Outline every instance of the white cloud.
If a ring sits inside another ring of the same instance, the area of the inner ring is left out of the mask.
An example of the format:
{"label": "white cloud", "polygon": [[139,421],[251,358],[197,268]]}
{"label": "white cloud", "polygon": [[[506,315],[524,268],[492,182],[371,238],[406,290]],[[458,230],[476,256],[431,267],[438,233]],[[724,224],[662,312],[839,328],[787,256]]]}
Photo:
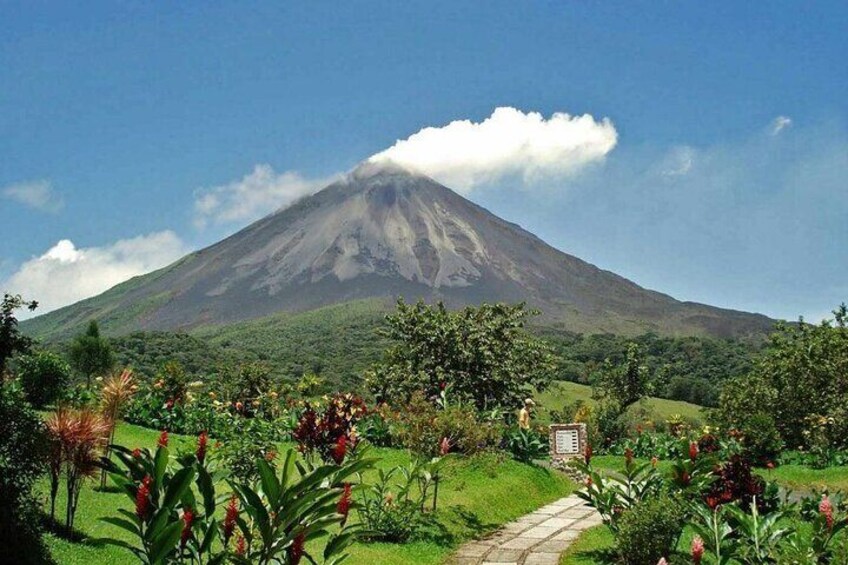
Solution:
{"label": "white cloud", "polygon": [[186,254],[188,250],[186,246],[173,231],[162,231],[130,239],[121,240],[102,247],[78,248],[69,240],[61,240],[42,255],[25,262],[8,278],[0,284],[1,291],[19,294],[39,302],[39,307],[35,314],[41,314],[98,294],[133,277],[165,266]]}
{"label": "white cloud", "polygon": [[663,161],[661,175],[668,177],[678,177],[688,174],[692,169],[695,159],[695,150],[689,146],[680,146],[674,148],[668,153]]}
{"label": "white cloud", "polygon": [[590,115],[574,116],[564,113],[555,113],[547,120],[538,112],[526,112],[510,107],[500,107],[495,109],[491,116],[478,123],[467,120],[454,121],[443,127],[427,127],[370,158],[371,161],[387,160],[423,171],[450,187],[467,193],[478,185],[512,175],[520,175],[527,184],[546,178],[567,176],[580,170],[590,163],[601,161],[617,144],[617,131],[609,119],[596,120]]}
{"label": "white cloud", "polygon": [[246,223],[272,213],[281,207],[289,204],[302,197],[316,192],[331,182],[333,178],[315,179],[308,179],[293,171],[288,171],[278,174],[268,164],[257,164],[252,171],[241,179],[224,185],[200,189],[195,192],[195,225],[200,229],[210,223],[221,224],[236,222]]}
{"label": "white cloud", "polygon": [[4,197],[18,202],[27,206],[44,212],[53,213],[57,213],[64,207],[64,203],[61,197],[55,193],[50,182],[46,180],[37,180],[13,184],[2,189],[0,192]]}
{"label": "white cloud", "polygon": [[782,115],[775,118],[771,123],[770,128],[770,132],[772,136],[778,135],[784,129],[792,125],[792,118]]}

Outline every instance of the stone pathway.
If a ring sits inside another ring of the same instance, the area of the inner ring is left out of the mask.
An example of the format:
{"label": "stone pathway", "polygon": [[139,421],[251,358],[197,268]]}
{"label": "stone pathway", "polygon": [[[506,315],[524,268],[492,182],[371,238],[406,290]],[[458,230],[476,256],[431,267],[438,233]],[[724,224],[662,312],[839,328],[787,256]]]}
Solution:
{"label": "stone pathway", "polygon": [[492,535],[484,539],[470,542],[462,546],[447,562],[453,565],[506,565],[558,565],[560,556],[579,535],[585,530],[602,523],[598,513],[574,494],[545,506],[506,525]]}

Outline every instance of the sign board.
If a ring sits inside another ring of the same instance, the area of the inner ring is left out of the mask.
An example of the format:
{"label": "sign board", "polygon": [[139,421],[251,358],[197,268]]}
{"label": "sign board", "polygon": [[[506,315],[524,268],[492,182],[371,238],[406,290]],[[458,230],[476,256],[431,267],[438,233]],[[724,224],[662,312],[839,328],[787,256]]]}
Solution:
{"label": "sign board", "polygon": [[573,423],[571,424],[554,424],[550,426],[550,448],[551,458],[555,460],[564,460],[581,457],[583,456],[587,442],[587,433],[586,424],[580,423]]}

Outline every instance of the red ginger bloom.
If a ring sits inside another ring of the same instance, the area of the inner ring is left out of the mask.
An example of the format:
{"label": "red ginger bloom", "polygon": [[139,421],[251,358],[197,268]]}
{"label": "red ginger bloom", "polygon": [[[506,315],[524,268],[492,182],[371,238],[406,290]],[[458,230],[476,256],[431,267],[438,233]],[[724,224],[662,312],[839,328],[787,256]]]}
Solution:
{"label": "red ginger bloom", "polygon": [[651,460],[651,464],[653,468],[656,468],[658,463],[658,459],[655,455]]}
{"label": "red ginger bloom", "polygon": [[625,455],[626,463],[628,466],[632,464],[634,456],[633,451],[630,447],[625,450]]}
{"label": "red ginger bloom", "polygon": [[136,448],[132,451],[132,455],[134,459],[140,459],[141,457],[141,452],[140,448]]}
{"label": "red ginger bloom", "polygon": [[713,495],[708,495],[705,501],[707,505],[711,510],[715,511],[720,504],[719,498]]}
{"label": "red ginger bloom", "polygon": [[341,523],[342,527],[345,524],[349,513],[351,498],[351,490],[352,488],[350,483],[345,483],[343,492],[339,501],[337,505],[337,513],[341,514],[344,517]]}
{"label": "red ginger bloom", "polygon": [[341,465],[344,460],[346,454],[347,448],[347,437],[344,435],[340,435],[332,451],[331,455],[333,460],[337,465]]}
{"label": "red ginger bloom", "polygon": [[697,443],[695,442],[690,442],[689,447],[689,456],[691,461],[694,462],[696,459],[699,453],[699,448]]}
{"label": "red ginger bloom", "polygon": [[823,495],[822,499],[819,506],[819,510],[822,515],[824,515],[828,529],[832,529],[834,521],[833,512],[833,506],[827,495]]}
{"label": "red ginger bloom", "polygon": [[705,551],[704,541],[697,535],[693,540],[691,546],[691,553],[694,565],[700,565],[703,556]]}
{"label": "red ginger bloom", "polygon": [[204,463],[207,451],[208,438],[208,434],[203,430],[198,437],[198,441],[196,453],[196,456],[201,465]]}
{"label": "red ginger bloom", "polygon": [[239,535],[237,540],[235,552],[236,556],[244,556],[246,552],[246,544],[244,536]]}
{"label": "red ginger bloom", "polygon": [[587,443],[586,447],[584,451],[584,461],[586,465],[590,465],[592,457],[593,453],[592,447],[590,443]]}
{"label": "red ginger bloom", "polygon": [[287,550],[291,565],[299,565],[304,552],[305,540],[305,533],[299,533],[295,538]]}
{"label": "red ginger bloom", "polygon": [[135,514],[144,521],[149,513],[151,504],[150,495],[150,486],[152,482],[151,476],[146,475],[137,489]]}
{"label": "red ginger bloom", "polygon": [[226,512],[223,524],[223,532],[225,543],[230,539],[235,529],[237,523],[238,513],[238,498],[233,494],[226,509]]}
{"label": "red ginger bloom", "polygon": [[680,481],[682,485],[687,486],[689,485],[690,481],[690,476],[688,472],[684,470],[681,474],[680,477]]}
{"label": "red ginger bloom", "polygon": [[158,441],[158,446],[161,447],[168,447],[169,439],[169,435],[167,430],[163,430],[160,435]]}
{"label": "red ginger bloom", "polygon": [[184,523],[183,529],[181,535],[180,542],[180,546],[185,547],[186,543],[192,536],[192,527],[195,517],[193,510],[189,507],[184,509],[182,518]]}

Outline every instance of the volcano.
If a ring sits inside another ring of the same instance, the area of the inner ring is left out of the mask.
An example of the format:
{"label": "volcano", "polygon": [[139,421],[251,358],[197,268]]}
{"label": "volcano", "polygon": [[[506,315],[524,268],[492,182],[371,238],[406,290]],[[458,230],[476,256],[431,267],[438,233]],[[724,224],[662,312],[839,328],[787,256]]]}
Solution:
{"label": "volcano", "polygon": [[279,312],[297,312],[359,299],[382,299],[388,305],[397,298],[442,300],[452,307],[498,301],[523,302],[542,311],[541,321],[572,331],[635,334],[651,331],[664,335],[709,335],[728,338],[761,335],[774,323],[764,316],[681,301],[648,289],[552,247],[522,228],[498,217],[423,174],[388,163],[366,162],[319,192],[267,216],[214,245],[190,254],[166,268],[127,281],[98,296],[27,321],[27,331],[36,335],[68,333],[95,317],[110,334],[141,330],[187,330],[202,326],[261,318]]}

